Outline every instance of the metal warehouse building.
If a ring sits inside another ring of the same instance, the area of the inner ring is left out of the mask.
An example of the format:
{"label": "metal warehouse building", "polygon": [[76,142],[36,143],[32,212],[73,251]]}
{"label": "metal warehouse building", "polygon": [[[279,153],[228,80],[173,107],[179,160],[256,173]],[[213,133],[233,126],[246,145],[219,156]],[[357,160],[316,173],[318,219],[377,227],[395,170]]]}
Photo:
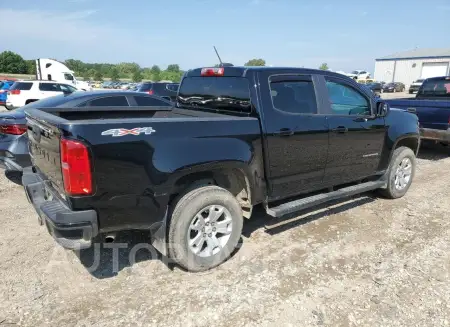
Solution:
{"label": "metal warehouse building", "polygon": [[375,63],[374,79],[378,81],[393,82],[401,82],[406,85],[410,85],[414,81],[418,79],[432,77],[450,75],[450,48],[446,49],[416,49],[398,53],[385,57],[377,59]]}

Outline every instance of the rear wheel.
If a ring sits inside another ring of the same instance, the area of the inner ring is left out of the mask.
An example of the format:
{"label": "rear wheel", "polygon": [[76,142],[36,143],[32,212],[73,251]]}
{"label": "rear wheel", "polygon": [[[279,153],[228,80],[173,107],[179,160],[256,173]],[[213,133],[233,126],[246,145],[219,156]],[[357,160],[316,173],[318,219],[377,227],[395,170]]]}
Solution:
{"label": "rear wheel", "polygon": [[174,207],[170,222],[168,240],[169,256],[182,267],[191,271],[202,271],[210,269],[222,263],[228,259],[236,248],[242,232],[243,220],[242,210],[237,200],[231,193],[224,189],[216,186],[205,186],[190,191],[181,197]]}
{"label": "rear wheel", "polygon": [[394,199],[402,197],[405,195],[409,188],[415,175],[416,159],[414,152],[410,148],[404,147],[399,147],[394,152],[387,174],[387,185],[386,189],[380,189],[380,193],[387,198]]}

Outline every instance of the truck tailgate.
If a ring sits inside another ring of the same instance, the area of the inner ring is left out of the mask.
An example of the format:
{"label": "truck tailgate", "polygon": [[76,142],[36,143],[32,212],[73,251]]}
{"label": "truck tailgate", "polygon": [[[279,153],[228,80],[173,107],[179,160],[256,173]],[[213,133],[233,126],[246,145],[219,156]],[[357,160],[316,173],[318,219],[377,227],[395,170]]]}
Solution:
{"label": "truck tailgate", "polygon": [[39,120],[32,117],[27,117],[28,130],[29,148],[32,164],[49,180],[59,193],[63,193],[64,188],[61,168],[60,151],[60,131],[57,127],[50,124],[43,120]]}
{"label": "truck tailgate", "polygon": [[392,108],[396,108],[403,109],[415,112],[419,119],[420,127],[434,129],[445,130],[449,127],[450,111],[450,101],[442,100],[429,100],[400,99],[396,100],[389,100],[387,101]]}

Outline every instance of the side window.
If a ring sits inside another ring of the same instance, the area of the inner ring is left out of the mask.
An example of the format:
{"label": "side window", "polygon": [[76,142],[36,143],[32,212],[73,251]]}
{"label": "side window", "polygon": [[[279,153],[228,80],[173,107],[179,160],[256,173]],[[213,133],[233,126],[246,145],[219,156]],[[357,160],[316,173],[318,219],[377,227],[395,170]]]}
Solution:
{"label": "side window", "polygon": [[68,73],[64,73],[64,76],[65,80],[69,80],[73,81],[74,79],[73,75]]}
{"label": "side window", "polygon": [[288,113],[305,114],[317,114],[317,103],[315,95],[314,86],[312,81],[301,81],[290,80],[288,81],[274,81],[270,83],[271,95],[274,108]]}
{"label": "side window", "polygon": [[63,84],[60,85],[60,86],[63,92],[68,93],[72,93],[76,91],[77,91],[77,89],[69,85]]}
{"label": "side window", "polygon": [[328,91],[329,99],[331,107],[332,114],[339,115],[370,115],[371,113],[369,100],[365,96],[355,89],[345,84],[342,84],[338,82],[328,81],[327,80],[326,84]]}
{"label": "side window", "polygon": [[169,106],[171,105],[166,102],[149,96],[148,97],[140,96],[135,96],[134,98],[138,106]]}
{"label": "side window", "polygon": [[107,97],[101,98],[94,100],[91,101],[88,106],[129,106],[128,102],[125,96],[110,96],[112,97]]}
{"label": "side window", "polygon": [[62,91],[59,84],[55,83],[39,83],[39,89],[40,91],[57,92],[62,92]]}

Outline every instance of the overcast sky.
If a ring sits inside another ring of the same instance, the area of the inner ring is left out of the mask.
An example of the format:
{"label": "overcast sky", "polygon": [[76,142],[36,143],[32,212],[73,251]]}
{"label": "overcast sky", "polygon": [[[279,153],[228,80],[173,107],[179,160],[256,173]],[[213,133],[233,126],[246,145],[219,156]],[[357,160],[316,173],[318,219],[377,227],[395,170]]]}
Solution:
{"label": "overcast sky", "polygon": [[357,69],[365,69],[373,72],[375,58],[418,47],[450,47],[449,25],[450,9],[450,0],[423,1],[415,0],[370,0],[343,0],[339,1],[317,0],[159,0],[49,0],[41,1],[19,0],[0,0],[0,13],[3,29],[0,45],[0,50],[10,50],[20,53],[25,59],[44,58],[55,58],[59,60],[74,58],[89,62],[136,62],[142,66],[159,65],[163,67],[176,62],[184,69],[218,63],[212,47],[216,45],[224,61],[240,66],[252,58],[264,58],[268,64],[276,66],[293,66],[317,68],[322,62],[327,62],[331,69],[347,71]]}

